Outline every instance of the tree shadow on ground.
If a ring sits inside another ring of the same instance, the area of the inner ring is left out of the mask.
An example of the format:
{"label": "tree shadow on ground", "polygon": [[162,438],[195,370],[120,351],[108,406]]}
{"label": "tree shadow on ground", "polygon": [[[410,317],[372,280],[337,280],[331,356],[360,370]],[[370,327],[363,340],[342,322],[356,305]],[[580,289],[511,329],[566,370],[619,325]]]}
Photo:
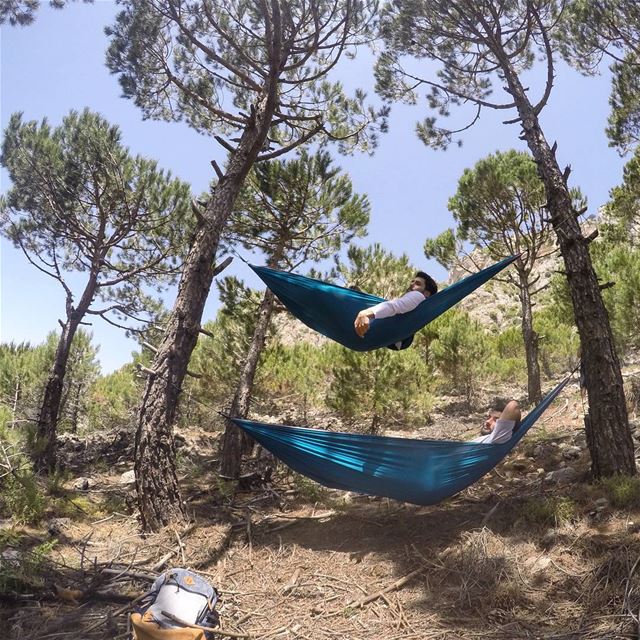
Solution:
{"label": "tree shadow on ground", "polygon": [[[551,543],[544,538],[549,526],[533,525],[524,518],[529,500],[540,495],[540,489],[512,485],[497,495],[487,491],[480,499],[463,494],[434,507],[416,507],[384,499],[360,498],[324,520],[302,520],[292,526],[272,532],[273,522],[258,524],[252,531],[253,550],[266,547],[273,552],[284,547],[299,548],[322,554],[337,554],[356,569],[362,563],[392,565],[393,580],[424,568],[413,584],[419,594],[406,606],[428,615],[436,614],[440,621],[470,636],[483,628],[489,638],[608,638],[625,637],[624,624],[631,621],[620,613],[625,594],[625,577],[631,573],[633,556],[640,557],[640,542],[634,533],[620,531],[613,537],[603,534],[596,528],[574,535],[558,533]],[[625,561],[615,557],[619,549],[625,549]]]}

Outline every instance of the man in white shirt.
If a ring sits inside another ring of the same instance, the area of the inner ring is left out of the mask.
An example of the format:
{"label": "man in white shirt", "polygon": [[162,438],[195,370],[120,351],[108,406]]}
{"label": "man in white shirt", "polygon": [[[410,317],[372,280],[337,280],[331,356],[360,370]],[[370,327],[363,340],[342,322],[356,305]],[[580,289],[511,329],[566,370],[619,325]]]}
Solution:
{"label": "man in white shirt", "polygon": [[491,410],[487,416],[481,431],[482,435],[469,441],[475,443],[482,443],[487,444],[492,443],[497,444],[507,442],[518,428],[520,424],[521,416],[521,411],[517,401],[511,400],[502,411],[495,410]]}
{"label": "man in white shirt", "polygon": [[355,330],[359,337],[364,337],[370,327],[371,320],[385,318],[400,314],[406,313],[413,310],[426,298],[436,293],[438,289],[436,282],[426,272],[418,271],[411,283],[407,292],[402,296],[388,301],[384,301],[359,312],[354,323]]}

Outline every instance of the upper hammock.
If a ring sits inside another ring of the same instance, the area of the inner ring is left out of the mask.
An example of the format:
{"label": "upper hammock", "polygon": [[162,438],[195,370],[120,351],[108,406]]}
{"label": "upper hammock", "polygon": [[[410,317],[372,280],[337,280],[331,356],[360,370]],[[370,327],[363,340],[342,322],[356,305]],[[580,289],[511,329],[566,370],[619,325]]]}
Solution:
{"label": "upper hammock", "polygon": [[354,322],[358,312],[379,303],[385,299],[373,295],[291,273],[259,266],[249,265],[273,292],[293,315],[314,330],[352,350],[369,351],[405,340],[472,292],[514,261],[519,256],[511,256],[461,280],[429,297],[411,312],[373,321],[363,339],[358,337],[354,329]]}
{"label": "upper hammock", "polygon": [[294,470],[328,487],[395,499],[420,505],[435,504],[470,486],[500,462],[516,445],[565,386],[570,378],[568,377],[552,391],[523,419],[519,428],[508,442],[496,444],[435,440],[421,440],[326,431],[300,427],[273,425],[235,418],[230,419],[276,456]]}

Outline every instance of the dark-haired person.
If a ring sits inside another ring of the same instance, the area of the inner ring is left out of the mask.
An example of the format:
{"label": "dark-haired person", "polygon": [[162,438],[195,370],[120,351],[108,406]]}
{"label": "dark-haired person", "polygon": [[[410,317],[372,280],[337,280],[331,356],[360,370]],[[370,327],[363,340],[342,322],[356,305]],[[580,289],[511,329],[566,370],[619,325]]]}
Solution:
{"label": "dark-haired person", "polygon": [[437,285],[431,276],[422,271],[418,271],[411,282],[407,291],[403,296],[379,303],[373,306],[359,312],[354,322],[354,327],[356,332],[359,337],[364,337],[370,327],[371,320],[391,317],[398,314],[403,314],[413,310],[425,299],[439,291]]}
{"label": "dark-haired person", "polygon": [[519,405],[516,400],[510,400],[502,410],[492,409],[485,419],[481,432],[482,436],[472,439],[470,442],[487,444],[492,443],[497,444],[507,442],[519,427],[521,418],[521,411]]}

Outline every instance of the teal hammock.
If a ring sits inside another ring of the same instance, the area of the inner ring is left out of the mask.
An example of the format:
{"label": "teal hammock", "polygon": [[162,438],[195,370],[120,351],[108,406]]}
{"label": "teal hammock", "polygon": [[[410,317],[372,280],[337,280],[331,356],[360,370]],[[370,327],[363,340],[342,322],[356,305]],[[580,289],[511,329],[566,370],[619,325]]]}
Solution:
{"label": "teal hammock", "polygon": [[357,313],[384,300],[380,297],[295,274],[258,266],[249,265],[293,315],[314,330],[352,350],[367,351],[399,343],[408,346],[411,336],[497,274],[517,259],[518,255],[507,258],[463,279],[427,298],[415,309],[408,313],[373,321],[368,331],[362,339],[355,334],[354,323]]}
{"label": "teal hammock", "polygon": [[419,505],[435,504],[470,486],[495,466],[513,449],[571,379],[567,377],[552,391],[524,418],[515,434],[505,443],[495,444],[434,440],[421,440],[334,432],[293,426],[274,425],[236,418],[229,418],[268,450],[294,470],[328,487],[395,499]]}

